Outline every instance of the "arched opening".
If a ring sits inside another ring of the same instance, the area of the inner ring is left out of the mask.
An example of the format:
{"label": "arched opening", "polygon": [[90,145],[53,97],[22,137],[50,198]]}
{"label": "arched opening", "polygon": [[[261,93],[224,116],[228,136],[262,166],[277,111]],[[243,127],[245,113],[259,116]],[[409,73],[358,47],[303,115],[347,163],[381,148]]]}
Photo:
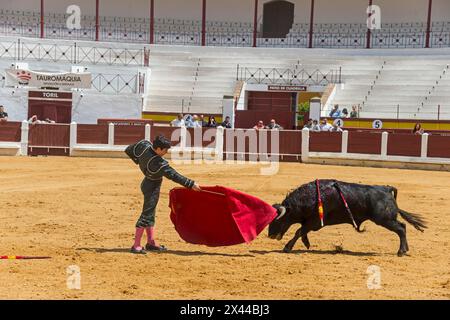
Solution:
{"label": "arched opening", "polygon": [[287,35],[292,27],[294,20],[294,3],[282,0],[274,0],[264,4],[263,15],[263,38],[286,38]]}

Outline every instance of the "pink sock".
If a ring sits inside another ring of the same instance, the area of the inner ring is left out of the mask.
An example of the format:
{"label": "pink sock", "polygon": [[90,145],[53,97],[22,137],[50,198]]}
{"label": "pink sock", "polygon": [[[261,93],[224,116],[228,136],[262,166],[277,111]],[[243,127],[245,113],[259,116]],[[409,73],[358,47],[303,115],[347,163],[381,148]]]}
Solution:
{"label": "pink sock", "polygon": [[141,239],[145,229],[143,228],[136,228],[135,241],[133,247],[138,250],[142,249],[141,244]]}
{"label": "pink sock", "polygon": [[157,246],[154,235],[155,233],[155,228],[153,227],[148,227],[146,228],[147,238],[147,243],[154,246]]}

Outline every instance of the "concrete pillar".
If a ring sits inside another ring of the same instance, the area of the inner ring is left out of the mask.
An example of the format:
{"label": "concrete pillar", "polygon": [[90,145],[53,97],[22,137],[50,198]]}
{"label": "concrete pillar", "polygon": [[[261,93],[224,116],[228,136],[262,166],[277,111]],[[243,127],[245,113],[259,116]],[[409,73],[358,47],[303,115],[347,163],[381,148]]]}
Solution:
{"label": "concrete pillar", "polygon": [[215,150],[215,158],[217,162],[221,162],[223,161],[224,147],[224,134],[225,130],[222,126],[218,126],[216,132],[216,136],[215,143],[216,141]]}
{"label": "concrete pillar", "polygon": [[183,153],[187,146],[187,128],[184,126],[183,125],[180,129],[180,148]]}
{"label": "concrete pillar", "polygon": [[22,123],[21,130],[21,144],[20,153],[22,156],[26,156],[28,155],[28,151],[29,133],[29,125],[28,121],[24,120]]}
{"label": "concrete pillar", "polygon": [[310,99],[310,109],[309,116],[311,119],[319,121],[321,116],[321,98],[317,97],[315,97]]}
{"label": "concrete pillar", "polygon": [[348,138],[349,132],[346,130],[342,132],[342,152],[343,154],[347,154],[348,150]]}
{"label": "concrete pillar", "polygon": [[108,137],[108,144],[109,146],[113,146],[114,144],[114,124],[112,123],[109,124]]}
{"label": "concrete pillar", "polygon": [[309,129],[306,128],[302,130],[302,137],[301,141],[302,145],[301,148],[302,152],[301,156],[302,162],[307,163],[309,158],[309,147],[310,133]]}
{"label": "concrete pillar", "polygon": [[382,133],[381,150],[381,156],[383,159],[387,158],[387,154],[388,138],[389,134],[388,132],[384,132]]}
{"label": "concrete pillar", "polygon": [[150,124],[146,124],[145,127],[145,140],[150,141],[151,137],[151,128]]}
{"label": "concrete pillar", "polygon": [[429,135],[428,133],[424,133],[421,137],[421,158],[427,158],[428,156],[428,141]]}
{"label": "concrete pillar", "polygon": [[71,155],[73,150],[75,147],[77,143],[77,124],[76,122],[72,122],[70,125],[70,145],[69,143],[70,151],[70,155]]}

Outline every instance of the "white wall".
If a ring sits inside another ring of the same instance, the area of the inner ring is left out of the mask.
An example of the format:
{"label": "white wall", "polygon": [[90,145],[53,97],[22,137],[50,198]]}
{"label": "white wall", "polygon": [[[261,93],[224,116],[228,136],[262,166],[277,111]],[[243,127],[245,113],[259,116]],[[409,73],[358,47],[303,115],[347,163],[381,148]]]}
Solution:
{"label": "white wall", "polygon": [[367,9],[369,1],[367,0],[342,0],[334,1],[320,0],[316,0],[314,12],[315,12],[314,23],[366,23],[367,17],[366,9]]}
{"label": "white wall", "polygon": [[[80,7],[82,15],[88,15],[92,16],[95,15],[95,0],[44,0],[44,11],[47,13],[66,13],[67,7],[70,5],[77,5]],[[102,0],[99,0],[101,4]],[[113,0],[108,0],[111,1]]]}
{"label": "white wall", "polygon": [[1,105],[5,106],[5,110],[8,114],[9,121],[22,121],[27,119],[28,113],[28,99],[27,95],[29,90],[22,89],[4,88],[0,88],[0,97]]}
{"label": "white wall", "polygon": [[448,0],[433,0],[432,7],[432,21],[450,21],[450,1]]}
{"label": "white wall", "polygon": [[91,124],[95,124],[99,118],[112,118],[135,119],[141,119],[142,115],[141,98],[137,95],[111,95],[95,93],[85,93],[83,98],[80,98],[80,93],[74,92],[73,97],[72,120],[78,123]]}
{"label": "white wall", "polygon": [[[254,17],[254,0],[207,0],[207,4],[206,13],[208,21],[226,21],[249,22],[253,23]],[[262,11],[259,12],[262,14]],[[200,8],[201,11],[201,5]]]}
{"label": "white wall", "polygon": [[32,11],[39,12],[40,10],[40,0],[1,0],[0,3],[0,8],[2,9],[11,10],[28,11]]}
{"label": "white wall", "polygon": [[[97,118],[116,118],[141,119],[141,102],[139,95],[110,95],[97,93],[93,92],[89,93],[85,93],[83,98],[80,98],[80,93],[74,92],[73,97],[72,120],[78,123],[91,124],[97,123]],[[28,90],[24,89],[0,88],[0,99],[1,103],[5,108],[10,121],[22,121],[28,119]]]}
{"label": "white wall", "polygon": [[[124,16],[145,18],[149,18],[150,14],[150,0],[128,0],[124,1],[106,0],[100,0],[100,6],[99,10],[101,16]],[[168,0],[155,0],[155,11],[162,1],[166,2]],[[94,3],[94,9],[95,7],[95,0],[88,0]]]}
{"label": "white wall", "polygon": [[202,0],[155,0],[155,17],[158,18],[188,19],[193,20],[201,20],[202,16]]}
{"label": "white wall", "polygon": [[427,22],[428,4],[428,0],[413,0],[403,1],[381,0],[374,0],[372,4],[380,6],[381,10],[381,18],[382,22],[389,23],[416,22]]}
{"label": "white wall", "polygon": [[[352,23],[364,23],[366,19],[366,9],[370,0],[315,0],[315,23],[322,23],[345,22]],[[382,12],[382,21],[387,23],[420,21],[425,22],[427,18],[428,0],[373,0],[373,5],[380,5]],[[207,19],[211,21],[230,21],[253,22],[254,6],[254,0],[207,0]],[[201,20],[202,0],[155,0],[155,16],[161,18],[169,17],[176,19],[184,19]],[[100,0],[100,16],[114,16],[149,17],[149,0],[131,0],[127,1],[113,0]],[[82,8],[82,14],[95,15],[95,0],[45,0],[45,8],[46,12],[64,13],[68,5],[76,4]],[[0,0],[1,9],[40,11],[40,0]],[[309,23],[311,0],[288,0],[295,4],[295,23]],[[433,21],[449,21],[450,11],[450,0],[433,0]],[[263,13],[263,5],[271,0],[259,0],[258,17],[261,18]]]}

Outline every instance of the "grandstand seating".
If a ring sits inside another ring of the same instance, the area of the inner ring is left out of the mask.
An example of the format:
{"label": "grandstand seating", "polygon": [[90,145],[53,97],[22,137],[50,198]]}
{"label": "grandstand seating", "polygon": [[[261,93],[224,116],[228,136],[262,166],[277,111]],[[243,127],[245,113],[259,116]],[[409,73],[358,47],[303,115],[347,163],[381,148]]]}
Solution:
{"label": "grandstand seating", "polygon": [[[437,119],[437,106],[441,104],[440,119],[450,119],[450,69],[444,73],[450,60],[440,53],[435,55],[421,55],[422,51],[407,50],[402,57],[383,50],[369,55],[363,50],[340,51],[333,50],[322,52],[320,56],[308,50],[300,50],[288,49],[281,51],[270,49],[233,49],[162,46],[157,46],[152,51],[151,59],[152,77],[149,94],[144,107],[144,111],[164,112],[222,113],[222,95],[234,95],[237,64],[249,68],[265,68],[294,69],[300,66],[309,70],[319,69],[325,72],[342,67],[343,89],[339,86],[331,104],[337,103],[350,110],[352,105],[358,104],[362,107],[360,117],[378,118],[431,119]],[[327,116],[330,110],[323,110],[323,116]],[[397,115],[398,105],[400,113]]]}
{"label": "grandstand seating", "polygon": [[[363,24],[337,23],[314,24],[314,33],[313,46],[321,48],[362,48],[366,46],[367,25]],[[424,47],[426,35],[426,24],[419,22],[409,23],[383,23],[382,29],[373,31],[371,46],[375,48],[407,48]],[[141,43],[148,43],[150,39],[150,20],[146,18],[114,17],[100,16],[100,38],[104,41],[121,41]],[[164,18],[157,18],[154,25],[155,29],[155,43],[160,44],[201,45],[202,21]],[[206,21],[206,27],[207,39],[206,44],[212,46],[228,46],[249,47],[253,45],[253,23],[243,22]],[[60,13],[45,13],[45,38],[95,40],[95,16],[83,15],[81,19],[81,29],[70,30],[65,27],[68,15]],[[40,33],[40,14],[36,12],[0,10],[0,35],[8,35],[38,37]],[[274,39],[267,39],[258,37],[258,46],[267,47],[307,47],[310,28],[309,23],[294,23],[286,38]],[[450,22],[438,22],[432,23],[431,36],[431,47],[437,47],[450,46]]]}
{"label": "grandstand seating", "polygon": [[[150,64],[152,72],[148,93],[144,98],[144,111],[161,112],[222,113],[223,95],[234,95],[237,64],[249,68],[267,68],[294,69],[301,66],[310,70],[320,69],[324,72],[341,67],[344,86],[338,88],[331,104],[337,103],[349,109],[355,104],[361,106],[361,117],[421,119],[437,119],[440,104],[439,115],[441,119],[450,119],[450,76],[448,50],[426,53],[420,50],[403,50],[401,55],[382,48],[403,47],[410,48],[423,47],[426,25],[422,23],[383,24],[383,30],[373,30],[372,45],[375,49],[369,53],[363,50],[327,50],[318,55],[316,51],[297,49],[288,49],[281,51],[261,48],[257,49],[206,48],[194,47],[200,44],[201,34],[201,21],[160,18],[155,20],[156,42],[160,44],[181,44],[190,46],[152,46]],[[94,43],[80,40],[92,40],[95,33],[95,16],[82,16],[83,29],[70,31],[64,27],[67,15],[47,13],[45,17],[47,38],[55,38],[56,46],[48,40],[25,39],[19,49],[0,40],[0,57],[4,67],[15,57],[14,50],[22,50],[21,61],[40,61],[42,66],[46,66],[45,62],[88,65],[106,64],[113,65],[116,70],[106,67],[90,68],[93,72],[121,74],[127,76],[137,72],[127,67],[143,65],[143,46],[138,44],[126,46]],[[342,24],[314,24],[314,46],[320,48],[365,48],[367,28],[364,24]],[[149,19],[143,18],[100,17],[102,40],[113,41],[148,42]],[[253,23],[207,21],[207,45],[251,47],[253,39]],[[35,12],[16,12],[0,9],[0,34],[38,37],[40,16]],[[306,47],[308,42],[309,24],[295,23],[286,39],[258,39],[258,47]],[[450,22],[432,22],[432,44],[437,47],[450,45]],[[76,49],[64,38],[77,39],[77,61],[62,55]],[[28,53],[36,49],[52,52],[38,55]],[[103,55],[116,56],[105,61]]]}

